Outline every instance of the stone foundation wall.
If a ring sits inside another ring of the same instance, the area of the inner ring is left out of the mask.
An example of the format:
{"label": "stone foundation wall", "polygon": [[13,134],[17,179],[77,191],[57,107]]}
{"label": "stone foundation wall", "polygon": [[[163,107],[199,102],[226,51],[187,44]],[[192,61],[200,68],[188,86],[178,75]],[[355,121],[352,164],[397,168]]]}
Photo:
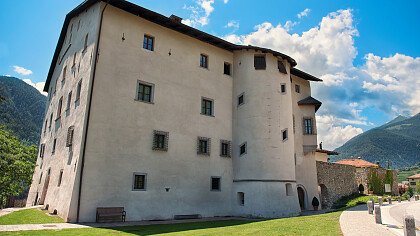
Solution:
{"label": "stone foundation wall", "polygon": [[358,187],[356,179],[356,167],[345,165],[333,163],[322,162],[316,161],[318,183],[321,189],[320,195],[321,199],[320,201],[322,208],[327,208],[331,207],[333,203],[341,197],[350,195],[358,191]]}

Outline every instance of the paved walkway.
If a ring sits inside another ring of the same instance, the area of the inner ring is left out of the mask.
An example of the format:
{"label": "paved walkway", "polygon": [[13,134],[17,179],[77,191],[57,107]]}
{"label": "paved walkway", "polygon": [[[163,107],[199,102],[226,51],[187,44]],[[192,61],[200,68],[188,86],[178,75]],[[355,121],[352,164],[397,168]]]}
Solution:
{"label": "paved walkway", "polygon": [[407,214],[413,215],[415,219],[415,223],[417,230],[415,235],[420,236],[420,203],[418,200],[417,202],[411,201],[412,202],[395,203],[391,205],[387,205],[381,208],[382,216],[383,223],[387,225],[394,234],[402,236],[404,235],[403,228],[404,216]]}
{"label": "paved walkway", "polygon": [[0,217],[6,215],[15,211],[23,210],[26,209],[37,208],[41,208],[41,206],[32,206],[32,207],[16,208],[5,208],[0,210]]}

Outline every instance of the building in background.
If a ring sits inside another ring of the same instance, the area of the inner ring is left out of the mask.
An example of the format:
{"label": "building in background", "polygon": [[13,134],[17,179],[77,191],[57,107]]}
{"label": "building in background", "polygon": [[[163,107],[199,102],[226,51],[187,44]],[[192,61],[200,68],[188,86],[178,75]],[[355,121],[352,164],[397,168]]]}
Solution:
{"label": "building in background", "polygon": [[311,82],[321,80],[295,68],[297,63],[290,57],[274,50],[252,46],[236,45],[183,24],[177,16],[167,17],[122,0],[87,0],[70,12],[66,17],[54,55],[44,90],[49,93],[39,154],[27,205],[43,204],[69,222],[95,222],[97,207],[124,207],[128,221],[167,219],[191,215],[204,217],[227,216],[278,217],[296,215],[309,207],[313,197],[319,198],[315,155],[317,146],[315,113],[322,104],[311,96]]}

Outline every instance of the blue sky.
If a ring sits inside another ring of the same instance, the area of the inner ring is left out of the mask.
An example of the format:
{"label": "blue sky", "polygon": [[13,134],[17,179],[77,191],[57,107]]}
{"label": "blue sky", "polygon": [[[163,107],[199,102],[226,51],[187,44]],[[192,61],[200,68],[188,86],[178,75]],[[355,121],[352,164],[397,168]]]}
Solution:
{"label": "blue sky", "polygon": [[[326,82],[313,85],[313,96],[320,99],[324,104],[317,114],[319,134],[326,147],[334,148],[355,135],[388,121],[399,114],[412,115],[420,112],[420,84],[416,78],[420,73],[420,1],[339,1],[322,0],[316,1],[282,1],[278,0],[256,1],[233,0],[132,0],[132,2],[167,16],[175,14],[183,18],[185,23],[236,43],[250,44],[272,48],[288,54],[297,60],[299,68],[322,78]],[[79,4],[80,0],[59,1],[55,0],[1,0],[0,5],[1,12],[0,17],[0,74],[15,76],[40,88],[45,80],[66,13]]]}

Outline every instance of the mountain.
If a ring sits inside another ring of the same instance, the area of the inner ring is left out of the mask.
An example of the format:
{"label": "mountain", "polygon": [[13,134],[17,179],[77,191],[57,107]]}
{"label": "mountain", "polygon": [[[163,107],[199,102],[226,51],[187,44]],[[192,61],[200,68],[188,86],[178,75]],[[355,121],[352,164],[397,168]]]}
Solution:
{"label": "mountain", "polygon": [[353,138],[340,147],[335,150],[341,154],[331,157],[332,161],[354,157],[360,157],[368,161],[375,163],[379,161],[380,165],[386,167],[389,160],[392,168],[402,168],[412,166],[420,162],[420,112],[419,114],[409,117],[398,116],[393,120],[379,127],[372,129]]}
{"label": "mountain", "polygon": [[18,78],[5,76],[0,76],[0,125],[4,125],[16,135],[21,140],[29,144],[33,144],[37,145],[39,141],[47,98],[36,89]]}

